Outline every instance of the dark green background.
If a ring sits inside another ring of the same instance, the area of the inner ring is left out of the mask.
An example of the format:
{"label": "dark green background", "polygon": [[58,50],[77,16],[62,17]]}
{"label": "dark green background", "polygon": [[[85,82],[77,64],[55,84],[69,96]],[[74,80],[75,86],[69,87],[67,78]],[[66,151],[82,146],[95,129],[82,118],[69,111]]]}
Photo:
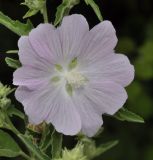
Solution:
{"label": "dark green background", "polygon": [[[153,91],[153,20],[153,1],[151,0],[95,0],[99,5],[103,15],[104,19],[112,21],[116,29],[119,40],[118,45],[116,49],[118,53],[124,53],[130,58],[131,62],[135,65],[136,73],[136,77],[134,82],[127,88],[129,96],[128,102],[124,105],[131,110],[143,116],[146,122],[145,124],[137,124],[117,121],[117,120],[110,117],[104,117],[104,125],[105,129],[101,137],[97,139],[97,143],[99,144],[108,140],[119,139],[120,141],[119,145],[101,156],[96,160],[153,160]],[[4,27],[0,25],[0,81],[5,84],[12,84],[12,77],[13,69],[8,68],[4,61],[5,55],[6,57],[5,51],[13,49],[17,49],[17,41],[19,37]],[[18,19],[22,21],[22,17],[27,10],[27,8],[18,4],[23,1],[15,0],[0,0],[0,10],[9,16],[14,19]],[[83,1],[81,4],[72,9],[71,13],[80,13],[84,15],[87,19],[91,28],[99,22],[96,16],[90,7],[87,7]],[[56,7],[60,4],[61,0],[48,0],[48,9],[50,21],[53,21],[55,15]],[[35,26],[41,22],[42,22],[43,18],[39,14],[31,18]],[[14,101],[18,107],[23,108],[15,100]],[[16,126],[18,122],[16,119]]]}

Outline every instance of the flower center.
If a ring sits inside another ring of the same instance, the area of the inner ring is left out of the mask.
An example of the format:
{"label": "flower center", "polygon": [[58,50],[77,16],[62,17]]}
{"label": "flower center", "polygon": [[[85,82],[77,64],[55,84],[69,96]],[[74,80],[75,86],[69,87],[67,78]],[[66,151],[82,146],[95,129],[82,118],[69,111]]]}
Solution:
{"label": "flower center", "polygon": [[65,88],[67,92],[71,97],[73,94],[74,89],[77,89],[84,86],[88,80],[83,74],[78,71],[77,70],[77,65],[78,63],[77,58],[75,58],[68,64],[67,68],[63,68],[60,64],[56,64],[55,67],[56,70],[58,74],[56,76],[52,77],[51,81],[58,84],[57,82],[60,82],[63,78],[64,80],[65,82],[66,80]]}
{"label": "flower center", "polygon": [[79,88],[84,85],[85,85],[86,81],[87,83],[87,78],[83,75],[80,73],[76,71],[72,70],[73,71],[66,72],[64,75],[65,78],[68,84],[72,86],[74,88]]}

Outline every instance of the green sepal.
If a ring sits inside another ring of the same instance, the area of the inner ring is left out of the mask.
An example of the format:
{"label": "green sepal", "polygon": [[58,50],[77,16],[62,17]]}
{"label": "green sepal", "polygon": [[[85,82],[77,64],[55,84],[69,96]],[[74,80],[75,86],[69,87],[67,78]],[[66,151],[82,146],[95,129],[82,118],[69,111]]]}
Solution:
{"label": "green sepal", "polygon": [[16,60],[12,58],[7,57],[6,56],[5,61],[9,67],[16,69],[22,66],[21,65],[21,64],[19,60]]}
{"label": "green sepal", "polygon": [[103,21],[103,18],[100,10],[98,5],[93,1],[95,0],[84,0],[86,4],[91,6],[97,16],[100,21]]}
{"label": "green sepal", "polygon": [[140,123],[144,123],[144,119],[138,115],[132,112],[125,108],[120,109],[114,116],[116,119],[123,121],[135,122]]}
{"label": "green sepal", "polygon": [[30,20],[29,21],[28,19],[26,24],[22,23],[21,22],[17,20],[13,20],[7,16],[5,15],[1,12],[0,13],[0,24],[4,25],[6,27],[12,31],[13,32],[20,36],[24,35],[28,35],[28,34],[31,30],[33,27],[33,26]]}
{"label": "green sepal", "polygon": [[57,8],[56,17],[54,23],[55,26],[59,24],[62,20],[64,16],[68,15],[71,9],[76,5],[80,3],[80,0],[63,0],[63,1]]}
{"label": "green sepal", "polygon": [[12,106],[8,107],[7,112],[7,114],[11,117],[14,115],[22,119],[25,119],[25,117],[24,113],[23,113],[19,110],[16,108],[14,107],[16,106],[10,105]]}
{"label": "green sepal", "polygon": [[52,152],[52,157],[53,159],[60,158],[62,150],[62,143],[63,137],[61,133],[59,133],[55,130],[54,130],[51,137],[51,141],[52,149],[51,154]]}
{"label": "green sepal", "polygon": [[18,52],[18,50],[9,50],[5,52],[8,54],[17,54]]}
{"label": "green sepal", "polygon": [[16,157],[22,154],[22,151],[18,145],[10,135],[2,130],[0,130],[0,157]]}
{"label": "green sepal", "polygon": [[32,16],[37,14],[39,11],[40,10],[37,10],[29,9],[27,13],[23,16],[24,19]]}

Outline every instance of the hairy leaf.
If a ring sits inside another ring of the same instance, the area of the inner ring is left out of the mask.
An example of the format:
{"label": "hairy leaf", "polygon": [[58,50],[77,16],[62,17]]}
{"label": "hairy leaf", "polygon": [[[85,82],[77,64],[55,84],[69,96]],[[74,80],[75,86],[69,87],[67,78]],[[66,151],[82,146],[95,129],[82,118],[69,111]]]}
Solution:
{"label": "hairy leaf", "polygon": [[144,123],[144,119],[138,115],[124,108],[121,109],[113,116],[119,120],[124,121],[135,122],[140,123]]}
{"label": "hairy leaf", "polygon": [[7,112],[10,117],[12,117],[14,115],[21,118],[21,119],[25,119],[25,115],[19,110],[14,107],[16,106],[11,105],[13,106],[8,107]]}
{"label": "hairy leaf", "polygon": [[6,56],[5,61],[9,67],[16,69],[20,67],[21,66],[21,62],[20,64],[19,60],[12,59],[12,58],[7,57]]}
{"label": "hairy leaf", "polygon": [[100,21],[104,20],[103,19],[101,12],[98,5],[93,1],[95,0],[85,0],[86,4],[91,6],[97,16]]}
{"label": "hairy leaf", "polygon": [[18,136],[30,151],[40,160],[50,160],[50,158],[46,155],[43,153],[42,152],[37,146],[33,144],[29,137],[21,134],[18,134]]}
{"label": "hairy leaf", "polygon": [[59,5],[57,9],[56,16],[54,23],[55,26],[59,24],[62,20],[62,18],[66,15],[68,15],[71,9],[76,5],[80,3],[80,0],[63,0],[63,2]]}
{"label": "hairy leaf", "polygon": [[0,157],[15,157],[21,155],[22,152],[19,146],[18,145],[13,139],[10,135],[2,130],[0,130]]}
{"label": "hairy leaf", "polygon": [[17,21],[13,20],[7,16],[5,15],[1,12],[0,13],[0,24],[4,25],[6,27],[12,31],[20,36],[22,35],[26,35],[30,32],[33,27],[32,23],[31,23],[29,19],[26,24],[19,22],[21,21],[15,20]]}

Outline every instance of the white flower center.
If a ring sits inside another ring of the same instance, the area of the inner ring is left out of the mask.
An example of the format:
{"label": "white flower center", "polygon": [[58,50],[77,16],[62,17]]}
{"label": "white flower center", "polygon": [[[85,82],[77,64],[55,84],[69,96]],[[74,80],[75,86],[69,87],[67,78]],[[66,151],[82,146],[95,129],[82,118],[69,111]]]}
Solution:
{"label": "white flower center", "polygon": [[68,84],[69,84],[74,88],[79,88],[84,85],[85,85],[86,81],[87,83],[87,78],[83,75],[80,73],[76,71],[72,70],[73,71],[67,71],[64,75],[65,78]]}
{"label": "white flower center", "polygon": [[[57,70],[57,75],[53,77],[52,77],[51,81],[54,83],[63,82],[63,79],[64,81],[65,88],[67,92],[71,97],[73,94],[73,92],[74,90],[84,86],[87,83],[88,79],[81,73],[77,70],[77,65],[78,63],[77,58],[75,58],[68,64],[67,68],[63,68],[60,64],[56,64],[55,67],[56,72]],[[66,80],[66,85],[65,83]]]}

